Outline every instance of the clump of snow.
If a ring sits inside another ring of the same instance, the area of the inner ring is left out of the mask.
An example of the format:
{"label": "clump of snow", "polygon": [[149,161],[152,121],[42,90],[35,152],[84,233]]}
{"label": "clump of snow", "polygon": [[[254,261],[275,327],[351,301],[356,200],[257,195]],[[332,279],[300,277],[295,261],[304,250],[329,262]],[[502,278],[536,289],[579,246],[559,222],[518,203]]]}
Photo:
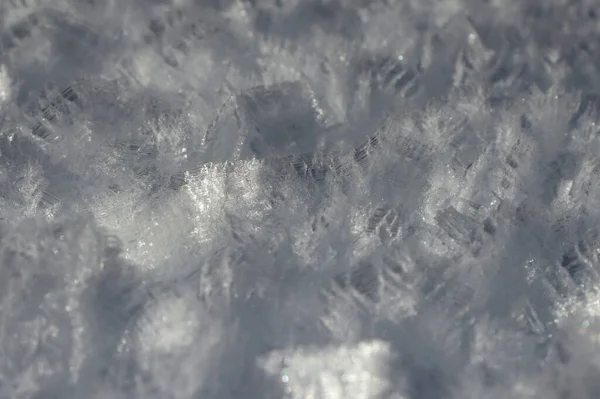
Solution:
{"label": "clump of snow", "polygon": [[354,346],[335,348],[327,348],[310,351],[302,350],[290,353],[284,352],[271,353],[266,358],[259,361],[268,373],[280,381],[283,390],[288,398],[299,399],[327,397],[334,399],[351,397],[359,399],[378,397],[386,392],[388,388],[387,375],[389,371],[389,346],[383,342],[375,341],[360,343]]}

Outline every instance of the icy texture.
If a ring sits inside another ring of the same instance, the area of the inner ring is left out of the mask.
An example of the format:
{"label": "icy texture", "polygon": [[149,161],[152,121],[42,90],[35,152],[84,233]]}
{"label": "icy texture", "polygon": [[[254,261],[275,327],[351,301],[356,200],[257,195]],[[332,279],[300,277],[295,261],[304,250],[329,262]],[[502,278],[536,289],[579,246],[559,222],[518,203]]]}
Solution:
{"label": "icy texture", "polygon": [[600,96],[600,9],[594,1],[364,0],[0,0],[0,399],[212,399],[417,399],[598,398],[600,394]]}

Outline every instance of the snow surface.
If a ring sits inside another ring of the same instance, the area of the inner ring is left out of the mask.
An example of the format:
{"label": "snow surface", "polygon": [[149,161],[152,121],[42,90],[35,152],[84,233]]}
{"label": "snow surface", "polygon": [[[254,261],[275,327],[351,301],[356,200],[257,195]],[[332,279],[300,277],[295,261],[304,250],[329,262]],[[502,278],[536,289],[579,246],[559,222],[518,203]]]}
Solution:
{"label": "snow surface", "polygon": [[153,399],[503,399],[510,398],[579,399],[600,397],[600,7],[590,0],[5,0],[0,5],[0,399]]}

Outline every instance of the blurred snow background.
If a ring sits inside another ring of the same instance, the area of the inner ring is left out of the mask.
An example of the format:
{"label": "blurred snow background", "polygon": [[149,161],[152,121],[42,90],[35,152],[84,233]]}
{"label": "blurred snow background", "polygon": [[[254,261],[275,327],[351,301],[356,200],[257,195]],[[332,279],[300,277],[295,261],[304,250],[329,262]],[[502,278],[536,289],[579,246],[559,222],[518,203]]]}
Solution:
{"label": "blurred snow background", "polygon": [[600,394],[600,94],[600,6],[589,0],[6,0],[0,2],[0,399],[127,398],[371,399],[598,398]]}

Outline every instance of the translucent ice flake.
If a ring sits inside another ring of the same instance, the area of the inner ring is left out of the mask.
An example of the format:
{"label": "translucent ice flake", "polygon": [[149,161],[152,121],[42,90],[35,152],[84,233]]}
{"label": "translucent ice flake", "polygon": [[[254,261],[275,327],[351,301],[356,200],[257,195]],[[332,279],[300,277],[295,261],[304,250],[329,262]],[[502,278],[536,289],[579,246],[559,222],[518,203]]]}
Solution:
{"label": "translucent ice flake", "polygon": [[297,82],[285,82],[280,84],[252,88],[228,100],[207,132],[204,143],[207,162],[218,162],[256,157],[261,158],[291,154],[312,153],[317,149],[323,133],[322,113],[310,89],[304,84]]}
{"label": "translucent ice flake", "polygon": [[309,87],[299,82],[287,82],[270,87],[252,89],[242,94],[241,99],[249,126],[251,141],[247,144],[257,156],[264,157],[271,152],[284,153],[297,153],[314,152],[318,142],[318,136],[321,131],[322,113]]}
{"label": "translucent ice flake", "polygon": [[206,154],[203,161],[212,162],[221,162],[235,159],[239,157],[240,148],[244,139],[244,134],[245,126],[235,97],[231,97],[223,106],[219,111],[215,119],[210,125],[202,143]]}
{"label": "translucent ice flake", "polygon": [[287,398],[300,399],[312,398],[317,399],[339,399],[343,398],[362,399],[369,399],[378,397],[386,392],[390,387],[387,375],[392,358],[388,344],[380,340],[336,347],[290,350],[273,352],[259,360],[260,367],[264,369],[266,373],[275,379],[285,393]]}

